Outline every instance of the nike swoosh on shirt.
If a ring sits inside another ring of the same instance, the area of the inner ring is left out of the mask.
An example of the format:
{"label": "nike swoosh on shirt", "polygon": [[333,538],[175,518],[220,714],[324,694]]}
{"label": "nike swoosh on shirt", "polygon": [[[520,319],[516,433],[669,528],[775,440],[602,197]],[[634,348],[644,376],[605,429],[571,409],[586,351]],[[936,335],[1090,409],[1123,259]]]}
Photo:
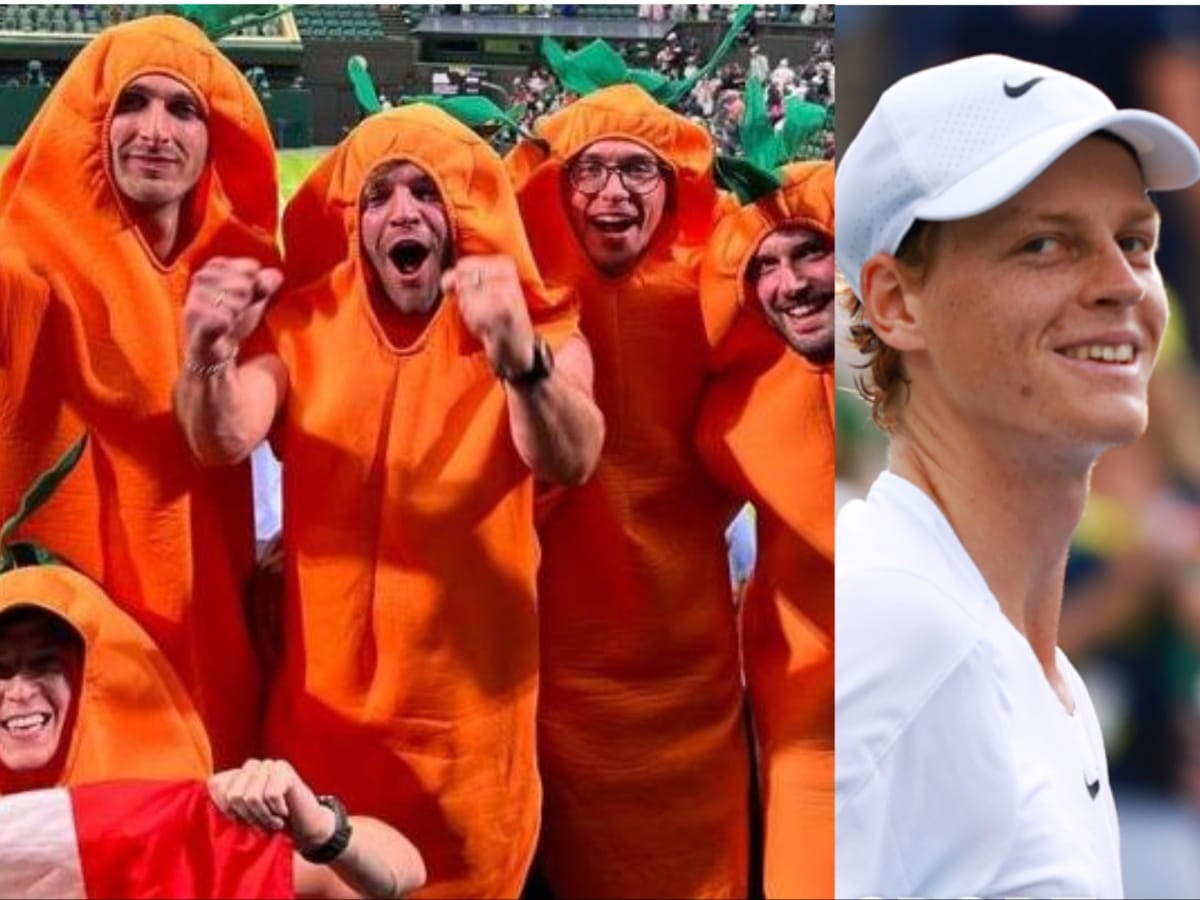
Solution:
{"label": "nike swoosh on shirt", "polygon": [[1011,98],[1018,98],[1026,93],[1045,77],[1039,76],[1033,78],[1026,82],[1014,86],[1009,84],[1005,81],[1003,85],[1004,93]]}

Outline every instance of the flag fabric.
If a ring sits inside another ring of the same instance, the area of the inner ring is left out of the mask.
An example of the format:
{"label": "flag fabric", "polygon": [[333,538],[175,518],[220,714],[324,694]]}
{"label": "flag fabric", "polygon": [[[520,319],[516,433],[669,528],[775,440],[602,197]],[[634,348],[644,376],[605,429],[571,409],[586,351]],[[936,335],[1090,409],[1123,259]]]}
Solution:
{"label": "flag fabric", "polygon": [[19,793],[0,797],[0,896],[35,898],[243,898],[294,898],[291,840],[281,834],[270,834],[228,819],[214,806],[202,782],[118,781]]}

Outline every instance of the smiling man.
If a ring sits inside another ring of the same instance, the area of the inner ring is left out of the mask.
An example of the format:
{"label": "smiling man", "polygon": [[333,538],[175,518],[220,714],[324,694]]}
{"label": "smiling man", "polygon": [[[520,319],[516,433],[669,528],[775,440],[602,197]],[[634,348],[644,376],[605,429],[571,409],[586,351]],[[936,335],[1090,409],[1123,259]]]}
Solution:
{"label": "smiling man", "polygon": [[49,766],[59,752],[62,737],[79,685],[83,654],[82,641],[78,634],[59,618],[36,607],[19,607],[0,617],[0,765],[12,772],[29,772]]}
{"label": "smiling man", "polygon": [[86,429],[92,438],[67,490],[57,493],[20,534],[50,545],[95,580],[146,629],[177,671],[205,721],[219,766],[239,764],[255,751],[261,680],[243,613],[243,597],[255,562],[249,467],[207,473],[197,468],[171,413],[171,390],[182,366],[182,309],[191,273],[212,255],[251,257],[265,264],[274,261],[277,202],[274,153],[268,125],[253,90],[230,61],[194,26],[175,16],[150,16],[106,30],[89,42],[68,67],[6,164],[0,188],[0,508],[15,508],[20,493]]}
{"label": "smiling man", "polygon": [[755,295],[768,322],[795,352],[816,366],[832,365],[834,354],[834,276],[833,235],[800,226],[783,225],[766,236],[750,260],[749,275]]}
{"label": "smiling man", "polygon": [[1182,130],[1156,114],[1118,109],[1094,86],[1053,69],[997,55],[968,58],[906,77],[887,90],[845,154],[836,182],[840,218],[836,255],[851,289],[852,334],[870,369],[864,392],[890,436],[889,465],[865,499],[845,505],[836,523],[837,896],[1122,896],[1118,828],[1099,725],[1084,683],[1056,644],[1068,545],[1082,514],[1092,465],[1107,448],[1136,441],[1147,425],[1147,386],[1167,317],[1165,289],[1154,259],[1160,219],[1146,191],[1181,189],[1200,179],[1200,152]]}
{"label": "smiling man", "polygon": [[199,459],[215,465],[241,460],[268,431],[283,463],[285,596],[282,668],[272,688],[266,725],[267,751],[290,760],[305,780],[336,792],[355,809],[388,822],[412,838],[426,859],[430,888],[447,896],[502,897],[519,894],[534,850],[541,804],[534,745],[539,650],[535,592],[534,480],[577,485],[589,476],[600,452],[605,423],[591,398],[592,362],[569,295],[547,291],[533,262],[502,162],[483,140],[439,109],[419,104],[376,114],[359,125],[315,171],[287,208],[284,231],[290,291],[273,306],[258,334],[246,342],[280,276],[245,259],[214,259],[196,275],[186,303],[186,352],[196,365],[177,385],[178,413]]}
{"label": "smiling man", "polygon": [[724,218],[715,231],[702,267],[701,297],[706,310],[724,310],[729,296],[737,298],[732,324],[712,323],[725,334],[718,346],[696,429],[696,445],[706,465],[732,494],[754,505],[758,559],[741,608],[742,656],[756,741],[764,824],[764,892],[767,897],[830,897],[833,892],[834,613],[833,574],[834,456],[834,236],[833,163],[804,161],[782,169],[782,187]]}
{"label": "smiling man", "polygon": [[198,182],[208,158],[209,135],[202,102],[184,82],[164,74],[148,74],[137,77],[122,89],[114,105],[109,135],[114,183],[155,255],[161,260],[169,259],[180,239],[180,224],[190,224],[183,211],[183,202]]}

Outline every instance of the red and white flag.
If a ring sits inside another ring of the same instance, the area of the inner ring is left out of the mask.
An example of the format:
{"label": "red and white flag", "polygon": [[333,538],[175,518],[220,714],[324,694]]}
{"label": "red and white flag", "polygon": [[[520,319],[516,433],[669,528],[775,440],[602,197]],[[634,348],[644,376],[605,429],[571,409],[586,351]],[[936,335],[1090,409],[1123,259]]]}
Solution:
{"label": "red and white flag", "polygon": [[270,834],[228,819],[212,803],[202,782],[140,782],[126,781],[26,792],[0,797],[0,897],[55,898],[208,898],[294,898],[291,842],[282,834]]}

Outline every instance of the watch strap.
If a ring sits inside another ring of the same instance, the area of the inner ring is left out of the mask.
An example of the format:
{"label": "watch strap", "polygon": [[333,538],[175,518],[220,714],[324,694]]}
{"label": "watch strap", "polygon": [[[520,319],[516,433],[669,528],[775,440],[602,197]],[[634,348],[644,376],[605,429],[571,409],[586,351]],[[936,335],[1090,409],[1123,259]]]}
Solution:
{"label": "watch strap", "polygon": [[298,851],[306,861],[316,864],[327,864],[334,861],[349,845],[352,829],[345,806],[334,795],[318,795],[317,802],[332,811],[335,816],[335,826],[332,835],[322,844]]}
{"label": "watch strap", "polygon": [[537,335],[534,340],[533,351],[533,358],[530,368],[525,372],[514,374],[507,371],[502,371],[498,373],[501,379],[512,386],[520,388],[527,388],[537,384],[549,377],[553,370],[553,354],[547,341],[541,336]]}

